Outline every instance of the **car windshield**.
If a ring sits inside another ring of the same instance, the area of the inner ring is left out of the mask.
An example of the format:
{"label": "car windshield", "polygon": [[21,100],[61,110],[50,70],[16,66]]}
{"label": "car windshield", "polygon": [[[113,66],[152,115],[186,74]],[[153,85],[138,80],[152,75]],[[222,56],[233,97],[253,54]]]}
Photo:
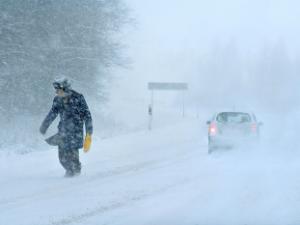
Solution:
{"label": "car windshield", "polygon": [[246,123],[251,122],[251,117],[250,115],[246,113],[232,112],[223,112],[219,114],[218,115],[216,119],[216,120],[221,123]]}

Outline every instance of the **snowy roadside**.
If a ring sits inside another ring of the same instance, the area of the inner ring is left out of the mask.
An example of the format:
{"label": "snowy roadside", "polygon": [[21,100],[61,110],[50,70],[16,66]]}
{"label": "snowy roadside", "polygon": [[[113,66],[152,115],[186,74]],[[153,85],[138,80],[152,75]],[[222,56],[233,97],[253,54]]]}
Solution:
{"label": "snowy roadside", "polygon": [[57,158],[57,152],[55,148],[39,152],[34,152],[23,155],[10,155],[6,157],[0,157],[0,224],[21,225],[65,225],[69,224],[114,225],[130,224],[135,225],[163,225],[226,224],[236,225],[245,224],[298,224],[300,220],[298,213],[300,209],[299,177],[298,172],[300,168],[298,158],[299,154],[285,154],[290,151],[267,143],[259,149],[246,148],[220,152],[212,155],[207,155],[206,130],[203,121],[193,118],[185,118],[172,125],[156,128],[150,132],[145,130],[106,139],[95,139],[92,151],[87,154],[80,153],[84,171],[81,176],[73,179],[65,179]]}
{"label": "snowy roadside", "polygon": [[[149,131],[143,131],[113,138],[104,140],[96,139],[92,151],[87,154],[81,154],[83,166],[83,172],[82,176],[74,179],[63,179],[63,171],[58,162],[57,157],[57,153],[55,148],[47,151],[35,152],[23,155],[10,155],[0,158],[1,193],[0,198],[0,206],[1,210],[0,223],[19,224],[32,224],[44,217],[47,221],[79,212],[84,208],[96,207],[100,203],[105,205],[115,201],[119,202],[123,198],[127,195],[130,191],[133,199],[137,192],[147,192],[147,187],[152,187],[152,179],[148,180],[145,173],[153,171],[155,176],[157,168],[164,168],[173,161],[181,160],[181,157],[189,153],[184,151],[186,143],[193,142],[194,138],[191,134],[198,134],[192,130],[189,132],[185,129],[187,121],[174,125],[174,126],[156,130],[150,133]],[[176,144],[176,147],[171,147],[174,143],[174,133],[180,136],[183,141]],[[21,222],[19,216],[25,215],[32,215],[29,217],[26,216]],[[137,180],[139,180],[141,186],[135,190]],[[35,224],[47,224],[43,219]],[[158,182],[158,187],[154,187],[154,191],[162,188]],[[138,174],[138,179],[135,180],[135,174]],[[175,181],[170,180],[171,183],[176,181],[176,177],[174,177]],[[100,201],[97,195],[102,196]],[[35,217],[32,214],[39,216]]]}

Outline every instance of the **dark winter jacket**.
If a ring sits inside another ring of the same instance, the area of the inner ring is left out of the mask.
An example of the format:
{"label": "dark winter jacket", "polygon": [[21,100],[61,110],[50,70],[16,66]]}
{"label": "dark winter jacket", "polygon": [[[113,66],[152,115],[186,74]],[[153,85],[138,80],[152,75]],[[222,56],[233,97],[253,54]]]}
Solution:
{"label": "dark winter jacket", "polygon": [[46,131],[53,121],[54,121],[58,114],[60,115],[60,121],[58,127],[58,136],[60,137],[61,141],[59,145],[61,148],[68,149],[77,149],[82,148],[83,144],[83,124],[85,124],[86,133],[92,134],[93,130],[92,122],[92,118],[86,102],[82,94],[80,94],[72,90],[70,90],[69,94],[65,97],[62,98],[57,96],[54,98],[52,107],[50,111],[44,120],[40,128],[41,133],[46,133]]}

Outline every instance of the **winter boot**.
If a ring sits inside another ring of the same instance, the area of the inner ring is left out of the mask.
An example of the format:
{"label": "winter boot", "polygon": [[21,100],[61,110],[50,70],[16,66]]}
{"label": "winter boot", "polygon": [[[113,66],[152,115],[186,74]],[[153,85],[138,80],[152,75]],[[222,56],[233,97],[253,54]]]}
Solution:
{"label": "winter boot", "polygon": [[75,173],[73,171],[67,170],[65,173],[64,177],[68,178],[69,177],[73,177]]}

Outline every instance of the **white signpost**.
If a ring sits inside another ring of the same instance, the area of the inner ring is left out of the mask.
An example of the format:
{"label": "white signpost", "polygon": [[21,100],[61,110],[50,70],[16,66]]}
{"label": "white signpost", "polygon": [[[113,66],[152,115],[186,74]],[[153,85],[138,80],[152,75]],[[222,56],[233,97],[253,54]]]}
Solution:
{"label": "white signpost", "polygon": [[185,108],[184,95],[184,91],[188,90],[188,85],[187,83],[183,83],[165,82],[164,83],[160,82],[149,82],[148,85],[148,90],[152,91],[151,92],[151,102],[148,109],[149,119],[149,130],[151,130],[152,122],[153,111],[154,101],[154,91],[181,91],[182,93],[182,112],[183,118],[185,115]]}

